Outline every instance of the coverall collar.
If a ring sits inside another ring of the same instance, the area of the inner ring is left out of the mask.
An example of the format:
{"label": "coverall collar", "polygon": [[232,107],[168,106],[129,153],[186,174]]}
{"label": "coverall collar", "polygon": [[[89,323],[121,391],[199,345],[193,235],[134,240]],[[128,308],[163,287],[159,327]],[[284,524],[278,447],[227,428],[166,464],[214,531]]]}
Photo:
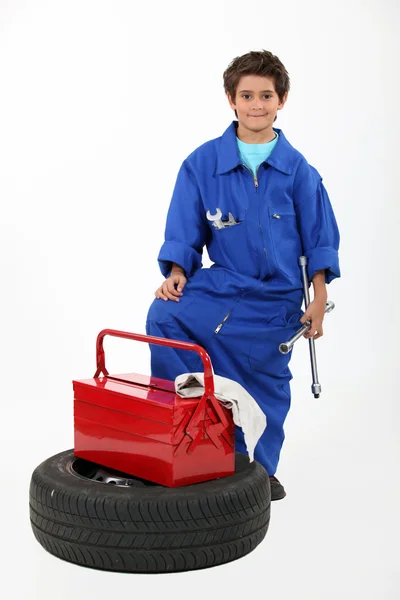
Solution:
{"label": "coverall collar", "polygon": [[[232,121],[231,125],[227,128],[221,138],[220,146],[218,150],[216,174],[219,175],[227,172],[242,164],[237,143],[236,136],[238,121]],[[273,128],[279,135],[278,141],[271,155],[265,162],[278,170],[288,175],[292,174],[294,158],[294,149],[285,137],[281,129]]]}

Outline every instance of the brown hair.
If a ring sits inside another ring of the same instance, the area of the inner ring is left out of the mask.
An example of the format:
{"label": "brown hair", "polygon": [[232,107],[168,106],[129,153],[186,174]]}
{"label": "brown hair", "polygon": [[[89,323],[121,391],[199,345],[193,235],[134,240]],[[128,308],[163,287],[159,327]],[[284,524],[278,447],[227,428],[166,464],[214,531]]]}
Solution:
{"label": "brown hair", "polygon": [[[275,82],[275,88],[281,102],[285,94],[290,88],[290,81],[288,73],[279,58],[266,50],[260,51],[252,51],[239,57],[234,58],[225,71],[223,77],[225,93],[229,93],[233,101],[235,100],[238,85],[241,77],[245,75],[259,75],[273,78]],[[238,116],[235,109],[236,118]]]}

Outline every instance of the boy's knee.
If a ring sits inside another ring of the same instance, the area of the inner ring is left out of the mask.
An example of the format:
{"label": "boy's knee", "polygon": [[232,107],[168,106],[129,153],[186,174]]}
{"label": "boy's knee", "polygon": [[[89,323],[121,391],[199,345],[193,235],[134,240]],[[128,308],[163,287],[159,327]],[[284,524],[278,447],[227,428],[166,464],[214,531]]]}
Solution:
{"label": "boy's knee", "polygon": [[147,321],[151,321],[155,323],[160,323],[167,322],[173,319],[171,308],[172,301],[166,301],[161,299],[155,298],[149,308],[147,315]]}
{"label": "boy's knee", "polygon": [[181,297],[179,301],[169,300],[165,301],[164,299],[155,298],[149,308],[147,316],[147,320],[153,321],[157,323],[164,323],[173,322],[177,316],[193,302],[193,298]]}

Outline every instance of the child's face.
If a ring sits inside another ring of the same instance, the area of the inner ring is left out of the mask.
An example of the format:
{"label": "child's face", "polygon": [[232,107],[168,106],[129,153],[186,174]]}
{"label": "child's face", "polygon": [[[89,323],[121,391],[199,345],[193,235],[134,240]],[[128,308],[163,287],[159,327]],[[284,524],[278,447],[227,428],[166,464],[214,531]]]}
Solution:
{"label": "child's face", "polygon": [[254,131],[260,131],[268,129],[272,127],[277,111],[282,109],[287,99],[287,92],[281,102],[275,89],[275,83],[273,78],[256,75],[247,75],[241,77],[237,86],[236,97],[233,101],[229,93],[227,93],[228,100],[232,109],[237,111],[239,123],[243,126]]}

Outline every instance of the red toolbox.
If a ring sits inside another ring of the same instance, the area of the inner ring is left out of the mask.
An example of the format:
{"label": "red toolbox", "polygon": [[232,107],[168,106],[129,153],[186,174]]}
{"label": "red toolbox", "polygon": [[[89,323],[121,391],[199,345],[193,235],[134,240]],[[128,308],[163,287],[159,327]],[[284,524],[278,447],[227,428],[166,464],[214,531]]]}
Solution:
{"label": "red toolbox", "polygon": [[[211,360],[204,348],[194,343],[106,329],[98,334],[96,347],[97,369],[93,379],[73,380],[74,398],[74,452],[76,456],[131,475],[170,487],[182,486],[234,474],[234,427],[231,411],[219,403],[214,394],[214,384]],[[193,350],[200,355],[204,368],[205,393],[202,397],[186,399],[176,395],[173,381],[132,373],[110,376],[106,368],[103,341],[106,335],[163,345],[185,350]]]}

